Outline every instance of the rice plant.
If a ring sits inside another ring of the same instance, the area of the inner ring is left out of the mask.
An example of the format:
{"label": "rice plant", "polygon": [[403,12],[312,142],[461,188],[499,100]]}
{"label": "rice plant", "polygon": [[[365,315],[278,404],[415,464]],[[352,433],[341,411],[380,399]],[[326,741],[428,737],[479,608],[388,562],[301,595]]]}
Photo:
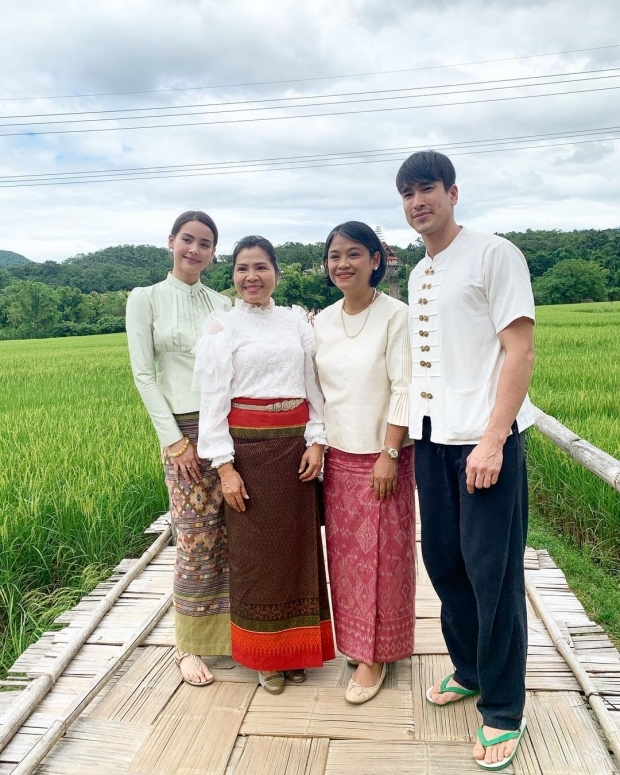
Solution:
{"label": "rice plant", "polygon": [[[575,433],[620,460],[620,302],[537,307],[536,346],[536,365],[531,391],[531,398],[537,406],[560,421]],[[579,545],[588,544],[594,547],[599,558],[614,564],[620,560],[620,493],[568,457],[537,431],[531,430],[528,435],[528,452],[530,468],[530,488],[533,500],[544,517],[576,540]]]}
{"label": "rice plant", "polygon": [[156,438],[133,385],[124,334],[91,337],[0,342],[0,420],[3,431],[4,464],[0,472],[0,671],[11,665],[18,654],[52,624],[54,617],[107,576],[118,560],[141,552],[148,541],[142,531],[167,506]]}

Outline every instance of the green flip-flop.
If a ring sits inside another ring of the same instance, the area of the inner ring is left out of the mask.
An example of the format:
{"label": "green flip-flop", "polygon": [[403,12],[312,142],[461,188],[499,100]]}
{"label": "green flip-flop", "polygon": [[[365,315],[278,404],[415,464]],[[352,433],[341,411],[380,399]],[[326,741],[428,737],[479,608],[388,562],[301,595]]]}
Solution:
{"label": "green flip-flop", "polygon": [[434,701],[431,696],[432,686],[427,689],[426,694],[426,699],[431,704],[440,707],[457,702],[467,697],[475,696],[479,694],[479,690],[470,690],[462,687],[448,686],[448,682],[452,678],[454,674],[450,674],[444,678],[440,686],[440,694],[448,692],[460,695],[459,699],[452,700],[441,704]]}
{"label": "green flip-flop", "polygon": [[516,739],[517,743],[514,750],[511,755],[493,764],[487,764],[482,760],[475,760],[479,768],[490,771],[497,771],[502,770],[509,766],[517,752],[520,743],[527,726],[525,718],[523,718],[519,730],[509,731],[494,738],[487,740],[483,733],[483,727],[479,728],[477,734],[479,742],[486,748],[509,740]]}

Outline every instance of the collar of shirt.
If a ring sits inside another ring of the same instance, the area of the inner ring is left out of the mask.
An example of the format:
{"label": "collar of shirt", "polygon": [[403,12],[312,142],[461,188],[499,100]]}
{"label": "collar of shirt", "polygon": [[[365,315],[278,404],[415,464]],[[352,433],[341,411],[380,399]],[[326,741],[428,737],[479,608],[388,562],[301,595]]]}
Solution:
{"label": "collar of shirt", "polygon": [[167,281],[174,287],[186,293],[191,294],[199,293],[204,286],[202,284],[200,280],[190,286],[177,278],[170,272],[169,272],[167,276]]}

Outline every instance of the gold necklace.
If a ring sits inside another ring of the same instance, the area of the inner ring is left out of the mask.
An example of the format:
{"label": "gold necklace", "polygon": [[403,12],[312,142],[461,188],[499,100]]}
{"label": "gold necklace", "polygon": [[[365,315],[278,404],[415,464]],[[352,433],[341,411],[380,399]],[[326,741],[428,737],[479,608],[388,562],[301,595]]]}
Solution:
{"label": "gold necklace", "polygon": [[366,324],[369,317],[372,305],[377,295],[377,291],[374,287],[372,298],[367,308],[366,315],[364,319],[363,323],[357,333],[351,335],[347,332],[345,323],[344,314],[344,298],[342,303],[340,312],[341,322],[344,333],[347,338],[351,339],[355,338],[361,334]]}

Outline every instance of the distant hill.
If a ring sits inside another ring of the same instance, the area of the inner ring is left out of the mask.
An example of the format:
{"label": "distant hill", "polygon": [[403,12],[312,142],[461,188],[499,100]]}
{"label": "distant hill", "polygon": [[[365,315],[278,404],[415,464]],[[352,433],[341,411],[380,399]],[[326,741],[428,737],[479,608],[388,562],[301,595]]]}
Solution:
{"label": "distant hill", "polygon": [[24,256],[11,251],[4,250],[0,250],[0,268],[6,268],[10,266],[29,264],[33,263],[29,259]]}

